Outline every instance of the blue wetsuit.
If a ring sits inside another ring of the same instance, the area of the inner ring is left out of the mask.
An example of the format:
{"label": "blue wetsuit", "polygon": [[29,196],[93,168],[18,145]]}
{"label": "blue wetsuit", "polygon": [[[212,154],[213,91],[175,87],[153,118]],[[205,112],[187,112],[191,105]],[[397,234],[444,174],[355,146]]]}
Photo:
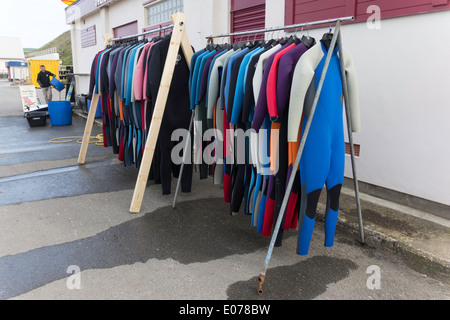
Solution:
{"label": "blue wetsuit", "polygon": [[[339,59],[337,47],[333,53],[323,87],[306,142],[300,162],[300,176],[303,197],[302,201],[306,200],[306,208],[300,211],[298,244],[297,253],[301,255],[307,255],[315,223],[317,206],[322,188],[326,184],[327,192],[327,208],[325,222],[325,247],[333,247],[336,226],[339,210],[339,199],[344,178],[345,160],[345,146],[343,122],[343,107],[342,103],[343,89]],[[298,98],[294,92],[304,92],[303,123],[307,123],[328,53],[328,48],[321,42],[302,56],[296,68],[291,94],[291,99]],[[356,83],[350,57],[346,57],[348,64],[347,72],[349,80],[349,91],[351,91],[351,100],[356,101]],[[357,125],[354,129],[359,130],[359,104],[352,104],[353,122]],[[295,123],[295,127],[289,128],[289,140],[294,142],[294,133],[298,127],[295,121],[289,119],[291,126]],[[288,114],[293,115],[299,112],[299,108],[293,100]],[[311,83],[307,83],[309,73],[311,77]],[[304,126],[302,132],[302,138],[304,133]]]}

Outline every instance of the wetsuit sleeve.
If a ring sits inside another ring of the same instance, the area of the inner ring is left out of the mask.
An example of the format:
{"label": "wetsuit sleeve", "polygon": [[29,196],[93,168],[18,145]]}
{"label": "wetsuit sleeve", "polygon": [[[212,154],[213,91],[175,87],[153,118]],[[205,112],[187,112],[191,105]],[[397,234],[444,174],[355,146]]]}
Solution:
{"label": "wetsuit sleeve", "polygon": [[93,94],[94,93],[95,83],[96,66],[97,64],[98,54],[97,53],[93,60],[91,67],[90,78],[89,90],[89,94]]}
{"label": "wetsuit sleeve", "polygon": [[360,113],[360,109],[358,87],[357,78],[356,74],[355,67],[351,54],[344,48],[344,62],[345,66],[344,67],[346,75],[348,87],[348,91],[350,112],[352,131],[355,132],[360,132],[361,130]]}
{"label": "wetsuit sleeve", "polygon": [[220,91],[221,84],[220,77],[220,73],[224,71],[224,64],[226,60],[234,51],[229,51],[222,56],[218,58],[215,62],[213,66],[209,80],[207,99],[208,100],[207,105],[207,119],[213,119],[214,115],[214,109],[216,108],[216,104],[220,95]]}
{"label": "wetsuit sleeve", "polygon": [[267,96],[267,83],[268,79],[276,53],[275,53],[269,57],[267,61],[265,66],[263,78],[261,84],[260,91],[258,97],[257,103],[255,107],[255,112],[253,121],[252,125],[252,129],[256,130],[258,133],[268,113]]}
{"label": "wetsuit sleeve", "polygon": [[243,104],[242,117],[242,122],[245,123],[250,122],[250,115],[252,107],[255,105],[255,100],[253,90],[253,78],[255,74],[256,69],[256,65],[258,61],[261,54],[253,56],[249,64],[245,86],[244,100]]}
{"label": "wetsuit sleeve", "polygon": [[302,118],[305,99],[308,89],[314,78],[315,70],[319,64],[323,56],[323,52],[320,43],[312,48],[301,57],[294,71],[289,109],[288,126],[288,142],[296,142],[298,137],[298,132]]}
{"label": "wetsuit sleeve", "polygon": [[291,44],[291,45],[280,52],[277,53],[274,59],[267,81],[267,106],[270,119],[274,122],[278,121],[279,117],[277,109],[277,81],[279,62],[283,55],[290,50],[295,47],[295,44]]}

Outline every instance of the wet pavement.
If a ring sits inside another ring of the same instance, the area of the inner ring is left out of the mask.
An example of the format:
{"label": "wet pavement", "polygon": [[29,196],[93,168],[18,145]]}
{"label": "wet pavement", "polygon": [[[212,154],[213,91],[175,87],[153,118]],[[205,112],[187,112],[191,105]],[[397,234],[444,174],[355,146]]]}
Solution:
{"label": "wet pavement", "polygon": [[[274,250],[262,296],[256,294],[256,278],[262,270],[270,239],[263,237],[250,227],[251,217],[241,214],[231,217],[228,205],[223,202],[223,191],[209,180],[201,181],[195,172],[192,193],[180,195],[177,208],[172,210],[173,195],[161,196],[161,186],[149,183],[144,198],[141,215],[129,214],[129,208],[138,171],[133,167],[124,167],[110,149],[94,145],[89,146],[86,166],[77,166],[77,160],[80,145],[76,143],[56,144],[48,142],[53,138],[83,135],[85,121],[74,116],[72,126],[54,127],[30,128],[20,109],[18,89],[0,80],[0,134],[3,142],[0,154],[0,299],[104,299],[207,300],[230,299],[234,300],[387,299],[449,299],[449,285],[441,279],[434,279],[415,270],[400,256],[372,245],[360,245],[358,236],[339,228],[334,248],[324,248],[323,222],[319,220],[315,228],[309,255],[303,258],[295,254],[297,231],[285,232],[283,246]],[[379,269],[379,287],[371,285],[373,265]],[[79,289],[71,286],[73,270],[79,270]],[[410,225],[403,225],[398,221],[405,234],[418,232]],[[378,211],[373,208],[372,223],[376,223]],[[94,127],[93,135],[101,134],[101,128]],[[351,198],[343,201],[351,211]],[[382,220],[390,226],[396,221]]]}

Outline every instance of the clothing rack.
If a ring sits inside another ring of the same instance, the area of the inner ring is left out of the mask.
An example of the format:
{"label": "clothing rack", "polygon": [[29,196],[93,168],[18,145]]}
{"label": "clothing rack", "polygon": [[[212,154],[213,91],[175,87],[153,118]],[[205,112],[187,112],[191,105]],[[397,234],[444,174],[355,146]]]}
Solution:
{"label": "clothing rack", "polygon": [[[105,43],[105,49],[111,42],[125,40],[164,30],[174,27],[171,38],[171,42],[162,76],[156,103],[135,188],[130,209],[130,213],[139,213],[141,208],[143,198],[152,162],[168,96],[180,47],[184,53],[189,69],[193,52],[185,28],[186,15],[182,12],[172,15],[173,26],[166,26],[135,35],[115,39],[111,34],[104,35]],[[355,163],[355,155],[349,109],[348,88],[344,65],[341,32],[341,23],[347,21],[354,21],[354,16],[334,19],[325,20],[267,29],[210,36],[206,39],[220,38],[259,33],[266,33],[281,30],[287,30],[320,25],[336,23],[336,27],[316,94],[313,105],[298,152],[282,204],[280,212],[285,212],[289,198],[309,131],[319,99],[334,49],[338,46],[340,57],[340,63],[343,86],[348,135],[350,145],[353,175],[357,208],[360,228],[361,242],[364,243],[364,233],[361,212],[357,174]],[[258,277],[258,295],[263,293],[262,287],[265,280],[268,267],[284,215],[279,213],[265,261],[263,270]],[[95,118],[96,108],[90,108],[78,160],[79,165],[85,164],[88,146]],[[94,93],[92,100],[92,105],[98,105],[100,94]],[[175,208],[181,180],[179,178],[173,206]],[[193,110],[190,125],[192,129],[195,111]],[[179,177],[181,177],[185,162],[183,161]],[[190,142],[190,136],[186,143]]]}
{"label": "clothing rack", "polygon": [[[130,209],[130,213],[139,213],[140,211],[145,190],[156,147],[157,142],[167,101],[178,56],[179,49],[181,48],[186,59],[189,69],[190,67],[190,62],[194,53],[185,29],[186,15],[183,13],[177,13],[171,16],[173,25],[163,27],[151,30],[138,34],[119,38],[115,38],[110,34],[104,36],[105,40],[105,48],[112,42],[125,40],[172,28],[173,30],[162,76],[151,122],[140,168],[134,192]],[[84,165],[86,161],[86,156],[90,138],[95,118],[96,108],[91,108],[89,112],[84,134],[81,145],[78,161],[79,165]],[[97,105],[100,97],[101,96],[95,92],[92,99],[92,105]]]}
{"label": "clothing rack", "polygon": [[[360,232],[361,243],[365,244],[364,232],[359,193],[359,185],[357,175],[354,144],[353,141],[353,132],[351,126],[349,106],[347,78],[345,73],[341,31],[341,22],[354,21],[354,16],[303,23],[293,25],[271,28],[218,35],[214,35],[207,37],[208,43],[212,43],[214,38],[222,38],[278,31],[285,30],[293,30],[306,27],[330,24],[335,23],[335,30],[316,94],[313,105],[300,145],[294,166],[290,177],[288,183],[280,210],[280,213],[285,212],[298,168],[309,131],[315,112],[317,106],[334,49],[338,47],[340,58],[340,67],[343,84],[343,88],[348,136],[350,146],[353,177],[357,210]],[[265,280],[268,267],[283,218],[284,214],[278,214],[272,237],[266,257],[263,270],[258,277],[258,287],[257,291],[260,296],[263,292],[262,287]],[[179,178],[173,204],[173,208],[175,208],[181,180]],[[181,167],[181,173],[183,172],[184,164],[184,160]],[[191,141],[187,140],[186,146]],[[194,118],[194,116],[191,121],[191,127]]]}

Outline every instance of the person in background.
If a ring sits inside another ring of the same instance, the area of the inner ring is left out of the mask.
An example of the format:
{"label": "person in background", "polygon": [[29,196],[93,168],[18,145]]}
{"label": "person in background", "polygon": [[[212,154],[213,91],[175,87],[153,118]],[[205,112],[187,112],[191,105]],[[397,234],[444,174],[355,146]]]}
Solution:
{"label": "person in background", "polygon": [[50,76],[55,77],[56,77],[56,75],[46,70],[44,65],[41,65],[40,68],[41,71],[38,73],[37,80],[38,84],[39,84],[43,91],[47,105],[49,101],[52,101],[52,88],[50,82]]}

